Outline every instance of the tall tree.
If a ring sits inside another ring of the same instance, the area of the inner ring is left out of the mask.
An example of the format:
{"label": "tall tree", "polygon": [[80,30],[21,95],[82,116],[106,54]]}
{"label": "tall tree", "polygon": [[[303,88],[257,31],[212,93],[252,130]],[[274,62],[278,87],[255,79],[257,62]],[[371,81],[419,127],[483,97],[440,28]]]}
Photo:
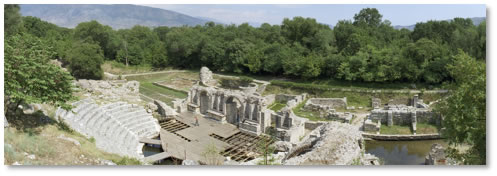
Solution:
{"label": "tall tree", "polygon": [[47,103],[55,106],[59,106],[65,109],[71,109],[70,105],[65,102],[75,99],[72,94],[72,82],[73,78],[68,72],[64,71],[58,66],[48,63],[54,54],[53,49],[40,40],[30,35],[15,35],[5,40],[5,54],[4,77],[7,78],[4,82],[5,88],[4,94],[5,112],[8,116],[10,110],[15,111],[20,103]]}
{"label": "tall tree", "polygon": [[451,144],[468,144],[472,147],[464,153],[458,151],[454,148],[449,148],[449,156],[460,160],[467,164],[486,164],[486,71],[484,62],[478,61],[460,50],[454,58],[454,64],[448,65],[448,70],[454,79],[452,91],[449,97],[440,103],[436,108],[443,116],[443,125],[446,129],[443,134]]}
{"label": "tall tree", "polygon": [[21,15],[19,11],[20,9],[19,5],[15,4],[5,4],[4,7],[4,36],[6,39],[8,35],[9,36],[19,33],[22,29],[22,24]]}
{"label": "tall tree", "polygon": [[359,13],[354,15],[354,25],[360,26],[365,25],[372,27],[378,27],[380,24],[382,20],[382,16],[376,8],[363,8]]}

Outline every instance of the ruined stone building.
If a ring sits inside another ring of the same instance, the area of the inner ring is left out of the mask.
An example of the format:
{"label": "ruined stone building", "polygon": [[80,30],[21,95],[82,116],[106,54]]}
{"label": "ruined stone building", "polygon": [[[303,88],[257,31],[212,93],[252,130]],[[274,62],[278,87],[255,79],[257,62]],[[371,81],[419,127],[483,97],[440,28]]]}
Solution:
{"label": "ruined stone building", "polygon": [[428,105],[427,105],[418,99],[418,95],[415,95],[410,101],[409,105],[403,104],[394,104],[390,103],[386,105],[382,108],[379,105],[381,104],[379,99],[374,98],[372,101],[372,104],[374,108],[371,112],[365,125],[369,129],[376,129],[371,126],[373,125],[375,126],[386,125],[390,126],[397,125],[412,126],[413,131],[416,132],[416,123],[427,123],[436,125],[440,125],[440,116],[432,112]]}

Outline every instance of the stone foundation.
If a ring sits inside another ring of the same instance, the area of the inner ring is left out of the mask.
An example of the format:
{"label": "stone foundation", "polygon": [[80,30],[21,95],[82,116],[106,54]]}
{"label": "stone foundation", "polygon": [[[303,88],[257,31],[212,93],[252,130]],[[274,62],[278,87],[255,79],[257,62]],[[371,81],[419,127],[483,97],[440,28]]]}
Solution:
{"label": "stone foundation", "polygon": [[347,106],[347,101],[346,97],[342,98],[312,98],[308,100],[304,106],[304,110],[305,109],[313,111],[327,111],[331,109],[344,108],[348,107]]}

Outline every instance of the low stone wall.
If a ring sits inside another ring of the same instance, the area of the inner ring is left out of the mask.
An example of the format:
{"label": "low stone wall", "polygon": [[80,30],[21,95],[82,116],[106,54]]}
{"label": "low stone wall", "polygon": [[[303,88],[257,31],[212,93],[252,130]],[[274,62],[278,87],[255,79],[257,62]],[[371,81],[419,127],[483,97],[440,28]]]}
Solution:
{"label": "low stone wall", "polygon": [[361,135],[365,138],[368,138],[376,140],[393,141],[401,141],[420,140],[427,140],[442,139],[442,136],[438,133],[432,134],[428,134],[408,135],[394,135],[376,134],[364,133]]}
{"label": "low stone wall", "polygon": [[369,119],[367,119],[364,123],[363,130],[364,128],[364,131],[377,133],[379,132],[381,127],[381,123],[379,122],[375,123],[373,122]]}
{"label": "low stone wall", "polygon": [[327,122],[313,122],[307,121],[309,122],[305,122],[305,129],[312,130],[313,130],[322,125],[326,123]]}
{"label": "low stone wall", "polygon": [[343,98],[312,98],[307,101],[305,106],[303,107],[310,110],[316,110],[320,111],[324,110],[340,108],[346,108],[347,106],[347,98],[345,97]]}
{"label": "low stone wall", "polygon": [[397,125],[411,125],[413,122],[414,115],[416,119],[415,123],[416,122],[419,123],[440,124],[440,116],[437,115],[431,111],[427,109],[413,109],[395,110],[375,109],[371,111],[371,120],[375,121],[379,121],[383,124],[390,124],[389,119],[390,113],[392,117],[391,122],[391,123]]}
{"label": "low stone wall", "polygon": [[161,101],[157,100],[154,100],[154,104],[156,105],[158,109],[157,110],[159,114],[163,116],[168,117],[176,116],[177,114],[177,112],[172,108],[165,103]]}

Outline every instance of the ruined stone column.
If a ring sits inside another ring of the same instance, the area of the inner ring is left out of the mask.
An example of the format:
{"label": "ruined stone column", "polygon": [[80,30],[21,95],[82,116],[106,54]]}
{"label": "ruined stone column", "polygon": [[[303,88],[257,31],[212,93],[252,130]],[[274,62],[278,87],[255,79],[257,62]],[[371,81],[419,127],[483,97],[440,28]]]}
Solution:
{"label": "ruined stone column", "polygon": [[418,100],[418,94],[417,94],[415,95],[414,95],[413,99],[413,103],[412,104],[414,108],[417,108]]}
{"label": "ruined stone column", "polygon": [[412,125],[413,133],[416,134],[417,118],[416,111],[412,111],[411,114],[411,121]]}
{"label": "ruined stone column", "polygon": [[393,124],[393,113],[390,109],[388,112],[387,123],[388,126],[392,126]]}

